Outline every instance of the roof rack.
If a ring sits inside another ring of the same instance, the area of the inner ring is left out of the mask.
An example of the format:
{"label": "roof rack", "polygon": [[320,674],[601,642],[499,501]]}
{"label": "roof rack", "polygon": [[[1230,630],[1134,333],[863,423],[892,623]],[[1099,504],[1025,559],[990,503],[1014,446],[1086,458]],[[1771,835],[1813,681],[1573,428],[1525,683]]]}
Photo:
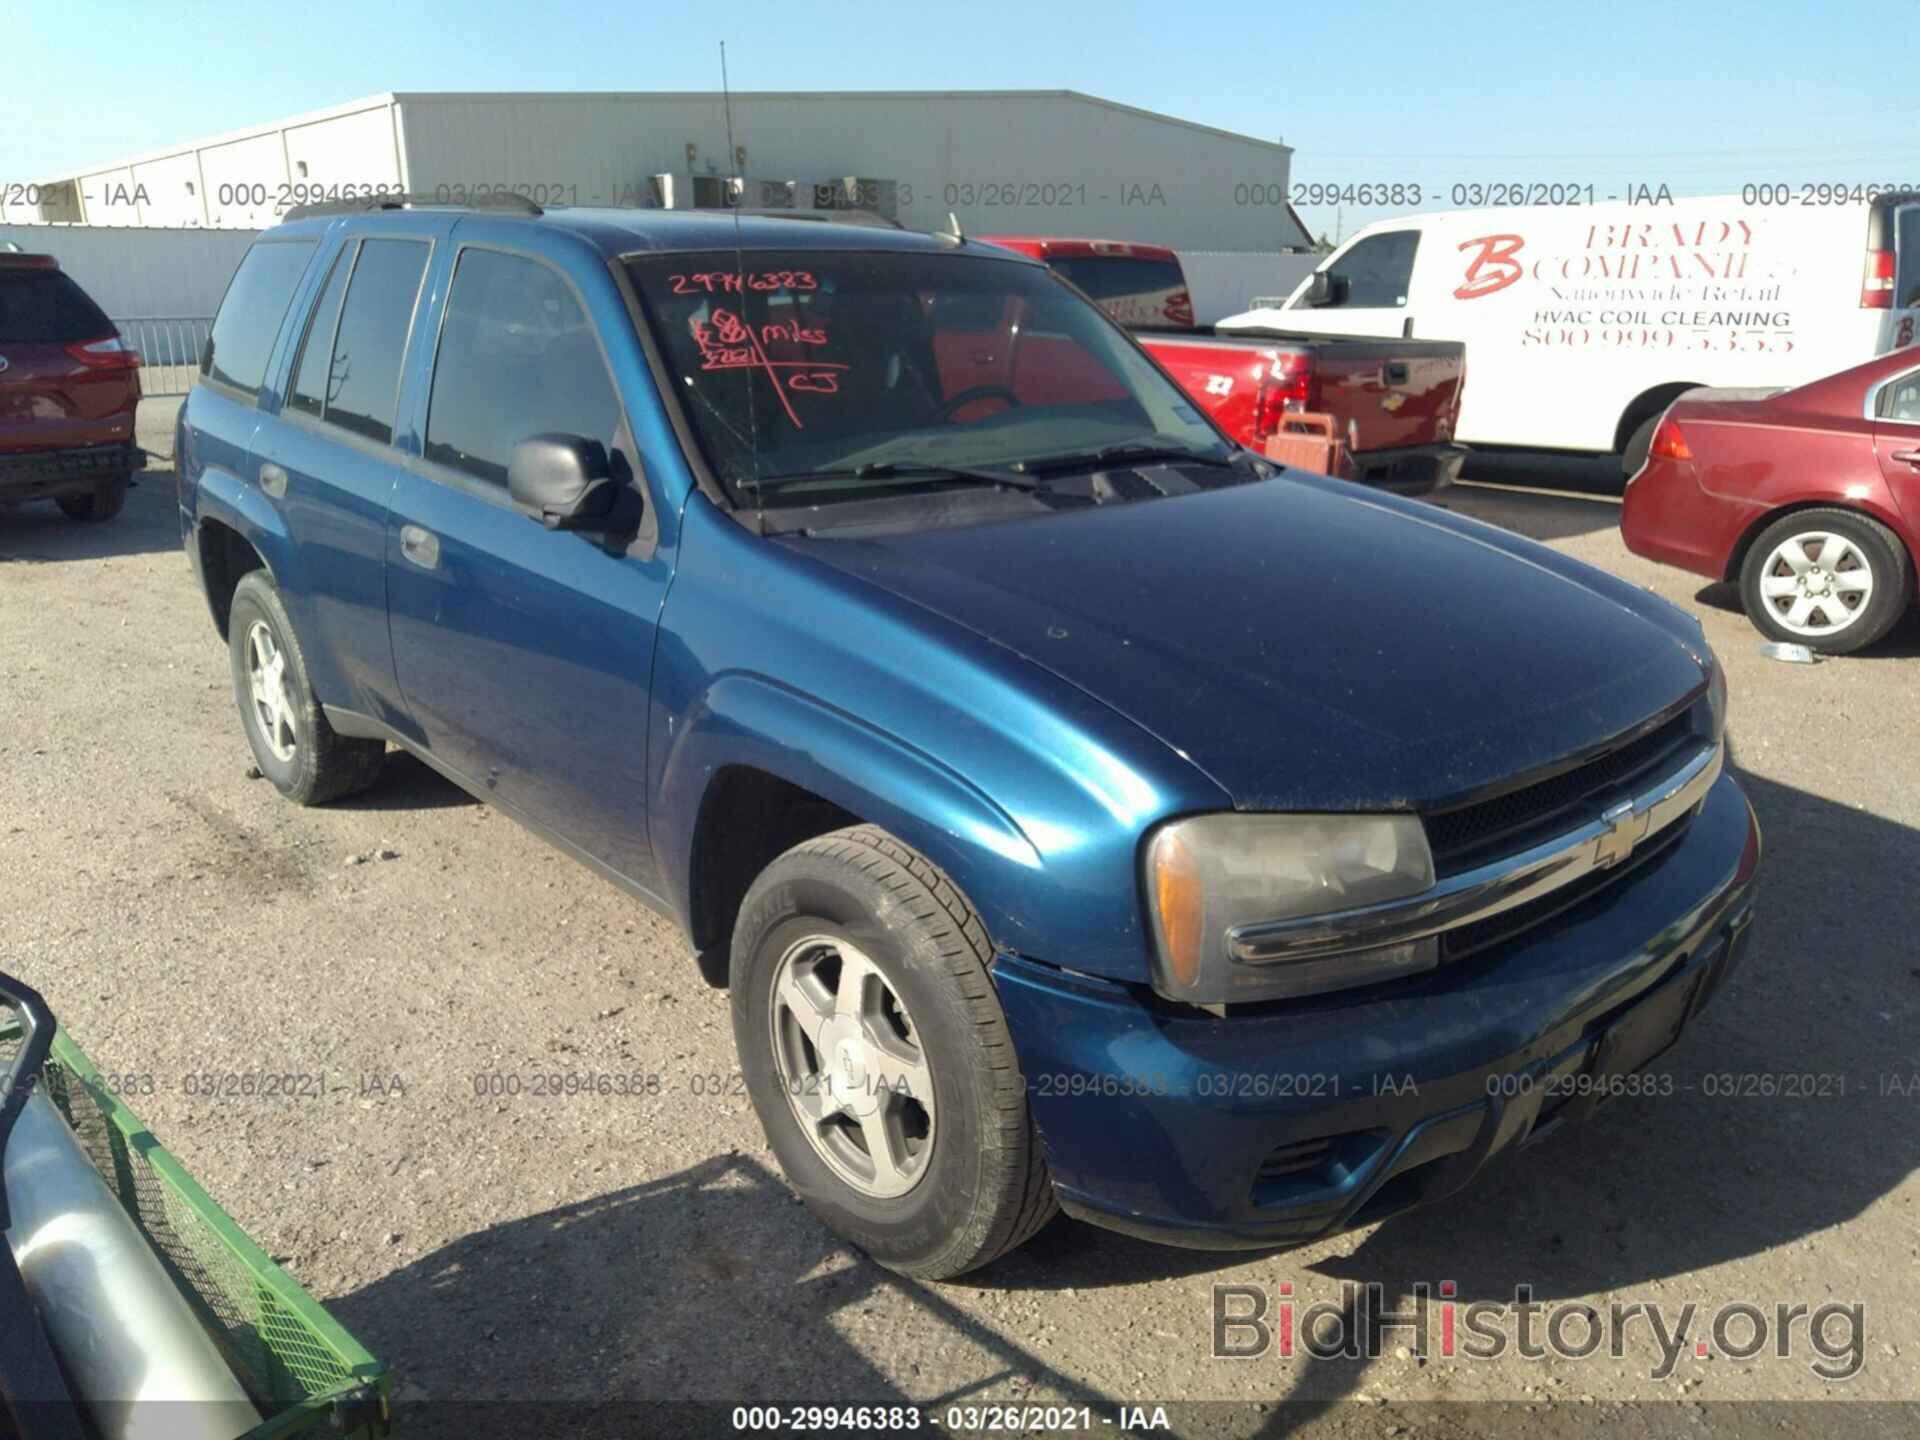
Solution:
{"label": "roof rack", "polygon": [[[826,210],[769,208],[765,209],[739,209],[737,213],[749,217],[858,225],[903,230],[907,228],[899,222],[871,210],[851,208]],[[717,209],[706,213],[725,214],[729,211]]]}
{"label": "roof rack", "polygon": [[457,199],[444,192],[413,192],[370,196],[354,199],[331,200],[293,206],[282,217],[282,222],[323,216],[365,213],[375,211],[420,208],[437,208],[475,210],[497,210],[532,216],[544,215],[544,209],[530,198],[517,192],[495,191],[465,199]]}

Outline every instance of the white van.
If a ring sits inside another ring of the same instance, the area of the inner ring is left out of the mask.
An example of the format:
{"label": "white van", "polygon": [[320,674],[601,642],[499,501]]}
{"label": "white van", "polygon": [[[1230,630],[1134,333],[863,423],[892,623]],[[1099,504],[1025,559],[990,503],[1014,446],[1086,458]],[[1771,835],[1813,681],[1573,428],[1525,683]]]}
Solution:
{"label": "white van", "polygon": [[1253,309],[1218,322],[1218,329],[1410,336],[1466,342],[1467,377],[1455,436],[1465,443],[1621,453],[1629,476],[1640,466],[1659,415],[1678,394],[1696,386],[1781,388],[1806,382],[1914,342],[1920,318],[1920,190],[1818,204],[1803,201],[1841,187],[1750,186],[1751,203],[1735,198],[1459,211],[1396,218],[1365,227],[1298,285],[1280,308]]}

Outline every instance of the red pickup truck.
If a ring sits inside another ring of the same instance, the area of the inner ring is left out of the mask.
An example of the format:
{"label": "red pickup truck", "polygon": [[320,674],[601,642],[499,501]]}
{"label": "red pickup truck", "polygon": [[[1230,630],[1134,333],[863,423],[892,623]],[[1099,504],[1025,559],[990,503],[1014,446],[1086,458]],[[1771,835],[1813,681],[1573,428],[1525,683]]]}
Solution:
{"label": "red pickup truck", "polygon": [[1346,448],[1342,475],[1405,493],[1431,492],[1454,479],[1466,451],[1452,442],[1465,372],[1464,346],[1459,342],[1238,330],[1230,335],[1194,325],[1190,292],[1178,255],[1165,247],[1114,241],[1019,237],[983,237],[984,241],[1044,261],[1129,328],[1176,382],[1236,440],[1260,453],[1290,413],[1329,413]]}

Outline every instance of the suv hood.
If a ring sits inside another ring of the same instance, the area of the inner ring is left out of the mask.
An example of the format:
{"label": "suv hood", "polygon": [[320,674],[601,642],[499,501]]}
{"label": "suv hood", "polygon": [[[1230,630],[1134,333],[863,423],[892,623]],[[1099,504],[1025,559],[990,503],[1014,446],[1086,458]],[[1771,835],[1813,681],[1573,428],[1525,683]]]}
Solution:
{"label": "suv hood", "polygon": [[1682,615],[1656,598],[1526,540],[1435,509],[1291,476],[1192,495],[1012,521],[871,537],[785,540],[806,555],[976,632],[1109,704],[1205,772],[1243,809],[1337,810],[1430,808],[1596,746],[1702,691],[1705,677]]}

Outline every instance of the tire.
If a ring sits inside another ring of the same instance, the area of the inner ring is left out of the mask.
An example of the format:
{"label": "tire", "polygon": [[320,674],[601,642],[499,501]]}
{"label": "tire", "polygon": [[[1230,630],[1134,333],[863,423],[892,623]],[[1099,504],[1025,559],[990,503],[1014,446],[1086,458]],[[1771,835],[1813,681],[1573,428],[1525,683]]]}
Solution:
{"label": "tire", "polygon": [[1653,436],[1668,407],[1664,407],[1645,418],[1631,433],[1622,452],[1622,481],[1631,480],[1645,464],[1649,455]]}
{"label": "tire", "polygon": [[124,507],[130,484],[130,474],[121,474],[103,482],[91,493],[58,497],[56,503],[69,519],[85,522],[101,522],[117,516]]}
{"label": "tire", "polygon": [[[1023,1243],[1057,1212],[1052,1186],[1025,1099],[1025,1084],[988,968],[993,952],[977,915],[934,865],[877,827],[855,826],[802,843],[772,862],[749,889],[736,922],[731,957],[731,1006],[737,1048],[750,1097],[781,1166],[815,1216],[890,1269],[923,1279],[946,1279],[987,1263]],[[877,1106],[896,1159],[889,1165],[873,1163],[872,1126],[839,1106],[848,1099],[854,1108]],[[854,1020],[840,1010],[850,966],[862,972],[873,1013]],[[916,1054],[930,1083],[931,1105],[923,1103],[919,1084],[898,1084]],[[802,1046],[801,1008],[826,1019]],[[815,1009],[802,992],[821,998],[828,1008]],[[801,1107],[822,1113],[803,1122]]]}
{"label": "tire", "polygon": [[[1880,640],[1904,614],[1913,598],[1913,562],[1898,537],[1877,521],[1853,511],[1823,508],[1794,512],[1766,528],[1748,549],[1741,568],[1740,586],[1744,609],[1755,627],[1771,639],[1798,644],[1832,655],[1853,653]],[[1805,585],[1797,569],[1803,559],[1810,562]],[[1839,546],[1836,575],[1832,551]]]}
{"label": "tire", "polygon": [[[333,730],[314,695],[297,636],[268,572],[256,569],[240,578],[230,607],[229,644],[233,684],[243,726],[260,772],[286,797],[302,805],[318,805],[369,788],[379,777],[386,748],[382,741],[342,737]],[[256,663],[274,655],[282,662],[277,672],[263,665],[263,681],[277,674],[278,689],[265,682],[260,688],[271,704],[255,698]]]}

